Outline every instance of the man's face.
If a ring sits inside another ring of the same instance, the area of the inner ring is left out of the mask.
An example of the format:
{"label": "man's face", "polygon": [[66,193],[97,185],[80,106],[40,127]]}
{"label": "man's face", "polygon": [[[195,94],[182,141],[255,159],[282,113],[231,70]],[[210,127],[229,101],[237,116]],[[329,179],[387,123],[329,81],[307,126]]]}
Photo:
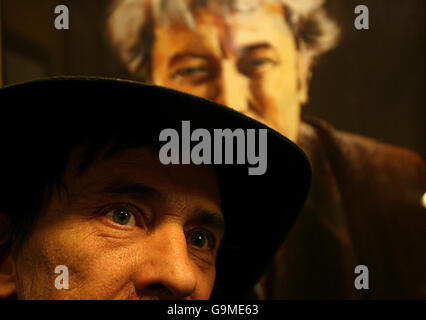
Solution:
{"label": "man's face", "polygon": [[196,28],[191,29],[180,23],[169,23],[164,25],[156,24],[152,58],[152,81],[157,84],[203,97],[229,106],[263,122],[284,134],[292,140],[296,140],[300,116],[300,105],[305,96],[305,81],[293,34],[285,21],[282,6],[270,6],[258,8],[252,12],[229,14],[226,18],[210,13],[204,8],[195,15]]}
{"label": "man's face", "polygon": [[[37,222],[33,230],[14,262],[16,277],[16,290],[19,299],[184,299],[209,299],[215,280],[215,265],[217,250],[223,234],[223,222],[217,178],[213,168],[205,166],[165,166],[159,163],[158,156],[149,147],[127,150],[105,160],[97,160],[81,175],[76,174],[77,156],[72,159],[64,178],[66,188],[54,192],[52,200]],[[69,290],[58,290],[55,286],[55,267],[63,264],[69,269]]]}

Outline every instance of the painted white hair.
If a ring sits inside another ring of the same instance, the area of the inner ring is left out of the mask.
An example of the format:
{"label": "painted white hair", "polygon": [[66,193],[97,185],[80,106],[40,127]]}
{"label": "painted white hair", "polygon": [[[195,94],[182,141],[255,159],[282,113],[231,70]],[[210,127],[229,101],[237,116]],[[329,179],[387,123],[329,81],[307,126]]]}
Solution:
{"label": "painted white hair", "polygon": [[206,7],[216,13],[225,15],[231,12],[244,12],[254,10],[259,6],[271,3],[284,5],[285,18],[291,29],[297,41],[299,49],[303,48],[305,54],[309,55],[311,61],[335,46],[339,35],[339,30],[336,24],[327,15],[323,7],[325,0],[113,0],[107,20],[107,39],[122,63],[133,74],[138,74],[144,80],[149,80],[151,72],[151,51],[154,38],[154,23],[183,22],[190,28],[195,28],[194,15],[197,9]]}

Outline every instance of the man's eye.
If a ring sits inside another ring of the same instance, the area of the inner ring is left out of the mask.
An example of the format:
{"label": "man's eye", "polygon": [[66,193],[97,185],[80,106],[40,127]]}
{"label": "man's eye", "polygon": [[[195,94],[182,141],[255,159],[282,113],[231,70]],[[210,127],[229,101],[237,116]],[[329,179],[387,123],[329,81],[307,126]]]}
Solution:
{"label": "man's eye", "polygon": [[239,62],[238,67],[241,73],[242,73],[248,76],[255,76],[260,75],[266,71],[267,71],[276,64],[276,61],[266,57],[265,58],[261,57],[257,58],[245,59]]}
{"label": "man's eye", "polygon": [[271,63],[272,61],[270,59],[264,58],[256,58],[258,59],[253,59],[249,60],[246,62],[248,66],[254,67],[258,67],[263,65],[267,63]]}
{"label": "man's eye", "polygon": [[122,208],[118,208],[110,211],[105,214],[105,216],[112,220],[114,222],[121,225],[134,226],[136,225],[136,221],[135,217],[131,212],[126,209]]}
{"label": "man's eye", "polygon": [[200,231],[197,230],[190,233],[187,237],[187,242],[190,246],[191,245],[200,249],[213,249],[215,245],[214,241],[214,237],[206,232]]}
{"label": "man's eye", "polygon": [[190,67],[186,67],[178,69],[173,75],[173,78],[180,82],[184,84],[186,83],[197,84],[206,81],[210,79],[214,76],[214,72],[208,68],[204,66],[192,66]]}
{"label": "man's eye", "polygon": [[178,71],[178,74],[182,76],[189,76],[196,75],[201,73],[206,72],[206,70],[205,68],[197,67],[186,67],[188,68],[183,68]]}

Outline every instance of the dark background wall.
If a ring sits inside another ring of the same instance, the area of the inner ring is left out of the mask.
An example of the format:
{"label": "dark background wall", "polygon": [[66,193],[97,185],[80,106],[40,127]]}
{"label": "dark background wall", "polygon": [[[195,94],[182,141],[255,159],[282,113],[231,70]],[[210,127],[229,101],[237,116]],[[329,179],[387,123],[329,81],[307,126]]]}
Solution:
{"label": "dark background wall", "polygon": [[[426,152],[426,113],[424,96],[425,82],[424,64],[425,52],[425,0],[336,0],[328,2],[329,12],[336,18],[342,29],[342,37],[339,47],[325,56],[314,70],[311,89],[311,101],[305,111],[322,117],[341,129],[361,134],[414,149],[425,158]],[[354,28],[354,8],[359,4],[364,4],[368,6],[370,14],[370,30],[359,31]]]}
{"label": "dark background wall", "polygon": [[[313,71],[310,94],[310,102],[304,108],[304,112],[321,117],[340,129],[364,135],[413,149],[426,158],[426,117],[424,95],[425,80],[424,73],[424,42],[425,0],[419,0],[357,0],[329,0],[327,6],[330,14],[341,26],[342,36],[339,46],[321,58]],[[2,0],[3,54],[3,79],[4,85],[51,75],[97,75],[129,78],[113,57],[103,38],[103,18],[108,0]],[[367,5],[370,11],[370,29],[362,31],[354,29],[354,8],[360,4]],[[70,30],[55,30],[54,25],[54,8],[61,3],[67,5],[70,13]]]}

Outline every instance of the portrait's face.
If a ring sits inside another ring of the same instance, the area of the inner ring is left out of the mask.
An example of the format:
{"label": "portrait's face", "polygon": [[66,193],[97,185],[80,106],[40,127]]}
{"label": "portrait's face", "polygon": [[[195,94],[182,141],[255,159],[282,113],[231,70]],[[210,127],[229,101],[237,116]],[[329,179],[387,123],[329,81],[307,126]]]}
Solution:
{"label": "portrait's face", "polygon": [[258,8],[251,12],[230,13],[227,17],[221,17],[203,9],[195,14],[195,28],[191,29],[182,23],[157,24],[152,54],[152,81],[156,84],[169,87],[206,98],[227,105],[276,129],[291,139],[296,141],[300,115],[300,105],[306,97],[306,84],[302,63],[297,50],[294,37],[285,20],[282,6],[268,6]]}
{"label": "portrait's face", "polygon": [[[57,190],[18,254],[13,260],[15,272],[17,297],[23,299],[209,299],[215,280],[215,264],[218,247],[223,235],[224,225],[217,179],[214,169],[207,166],[163,166],[158,159],[158,155],[147,147],[126,150],[106,159],[98,159],[80,175],[76,173],[78,151],[72,158],[64,178],[66,188]],[[69,290],[58,290],[55,286],[55,268],[59,265],[65,265],[69,271]]]}

